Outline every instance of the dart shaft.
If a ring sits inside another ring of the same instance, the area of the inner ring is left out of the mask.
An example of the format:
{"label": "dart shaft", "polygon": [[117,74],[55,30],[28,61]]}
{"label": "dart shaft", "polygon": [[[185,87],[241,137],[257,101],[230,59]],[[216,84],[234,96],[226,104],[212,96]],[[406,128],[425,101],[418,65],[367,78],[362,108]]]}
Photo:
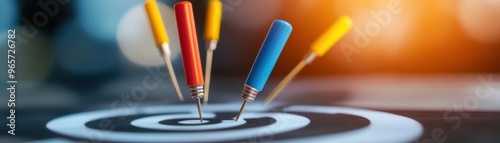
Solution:
{"label": "dart shaft", "polygon": [[154,36],[156,44],[158,45],[169,42],[169,40],[166,29],[165,29],[163,20],[162,19],[160,11],[157,4],[156,0],[149,0],[145,3],[145,7],[148,14],[149,19]]}
{"label": "dart shaft", "polygon": [[173,84],[177,94],[180,100],[180,101],[184,101],[184,99],[180,90],[179,84],[178,83],[177,78],[173,69],[173,66],[171,61],[169,57],[168,56],[164,56],[164,59],[167,66],[167,69],[171,77],[172,84]]}
{"label": "dart shaft", "polygon": [[197,36],[194,17],[192,5],[189,1],[182,1],[175,4],[174,8],[175,12],[178,31],[180,45],[181,47],[181,53],[187,85],[192,86],[200,85],[204,84],[203,71],[201,66],[201,62]]}
{"label": "dart shaft", "polygon": [[237,116],[236,121],[237,121],[247,102],[252,102],[256,97],[258,93],[262,90],[268,79],[288,39],[291,33],[293,28],[288,22],[281,20],[275,20],[272,24],[254,63],[245,83],[243,91],[241,97],[245,100]]}
{"label": "dart shaft", "polygon": [[317,56],[320,57],[322,56],[334,45],[351,29],[352,25],[352,20],[347,16],[342,16],[337,20],[321,35],[311,44],[311,50],[316,53]]}
{"label": "dart shaft", "polygon": [[[207,47],[206,65],[205,74],[205,83],[204,104],[206,104],[208,103],[209,95],[210,82],[211,76],[212,63],[213,55],[214,50],[211,49],[215,49],[216,43],[216,41],[214,40],[210,40],[212,41],[208,42]],[[215,48],[212,48],[213,47]]]}
{"label": "dart shaft", "polygon": [[207,7],[206,15],[205,28],[204,38],[207,40],[219,40],[220,33],[220,29],[222,14],[222,6],[223,6],[220,0],[209,0]]}
{"label": "dart shaft", "polygon": [[281,20],[275,20],[272,24],[257,56],[246,80],[245,84],[257,89],[259,91],[261,91],[265,85],[284,47],[291,33],[293,28],[288,22]]}
{"label": "dart shaft", "polygon": [[303,59],[285,78],[273,89],[266,99],[265,98],[264,104],[268,104],[269,103],[285,88],[296,76],[305,66],[307,64]]}

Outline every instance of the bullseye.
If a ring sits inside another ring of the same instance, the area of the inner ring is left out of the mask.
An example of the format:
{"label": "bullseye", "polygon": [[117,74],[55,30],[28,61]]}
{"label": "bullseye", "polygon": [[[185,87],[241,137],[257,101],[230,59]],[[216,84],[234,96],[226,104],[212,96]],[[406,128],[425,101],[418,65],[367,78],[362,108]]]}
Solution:
{"label": "bullseye", "polygon": [[202,122],[200,123],[199,120],[186,120],[182,121],[179,121],[180,124],[191,124],[189,125],[194,124],[200,124],[207,123],[209,121],[207,120],[202,120]]}

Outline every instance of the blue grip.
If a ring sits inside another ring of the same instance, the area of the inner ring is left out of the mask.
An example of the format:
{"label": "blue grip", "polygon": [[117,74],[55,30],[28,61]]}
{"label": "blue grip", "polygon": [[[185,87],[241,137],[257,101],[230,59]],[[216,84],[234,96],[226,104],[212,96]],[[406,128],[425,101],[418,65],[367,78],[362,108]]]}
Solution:
{"label": "blue grip", "polygon": [[270,30],[269,30],[267,35],[254,63],[250,72],[246,80],[246,84],[262,92],[262,90],[278,59],[282,50],[288,39],[290,35],[293,28],[288,22],[281,20],[275,20],[271,26]]}

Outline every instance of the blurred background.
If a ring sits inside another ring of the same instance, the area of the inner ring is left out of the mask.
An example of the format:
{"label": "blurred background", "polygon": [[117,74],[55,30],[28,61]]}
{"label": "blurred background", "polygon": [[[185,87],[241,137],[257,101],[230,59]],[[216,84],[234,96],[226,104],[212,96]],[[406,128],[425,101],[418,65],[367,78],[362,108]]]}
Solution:
{"label": "blurred background", "polygon": [[[299,77],[341,76],[346,75],[352,76],[380,74],[403,75],[443,75],[485,73],[500,73],[500,67],[497,63],[500,59],[500,0],[419,1],[415,0],[356,0],[352,1],[334,0],[222,0],[224,9],[220,43],[215,53],[213,72],[215,83],[229,79],[243,81],[248,73],[271,23],[276,19],[286,20],[294,26],[294,30],[271,76],[272,79],[281,79],[298,63],[309,50],[309,45],[331,24],[341,15],[347,15],[353,18],[354,28],[323,57],[318,59],[302,71]],[[36,2],[28,0],[1,0],[0,5],[0,29],[2,37],[6,37],[7,29],[17,29],[17,66],[20,94],[40,93],[38,89],[46,90],[45,96],[20,96],[19,98],[29,97],[30,100],[22,100],[18,102],[33,102],[33,104],[20,104],[20,106],[56,106],[51,102],[40,102],[49,99],[69,100],[58,104],[74,105],[94,98],[107,102],[120,96],[120,93],[129,92],[132,87],[141,83],[143,78],[153,70],[161,74],[162,87],[151,91],[160,94],[169,94],[172,88],[162,60],[157,52],[143,5],[144,0],[49,0]],[[172,8],[178,0],[159,0],[160,7],[171,41],[176,72],[182,85],[184,81],[175,21]],[[205,55],[203,33],[206,0],[192,0],[194,8],[202,58],[204,62]],[[6,58],[6,40],[0,40],[1,44],[0,57]],[[2,79],[6,79],[6,72],[2,72]],[[1,71],[6,71],[6,66],[0,66]],[[238,91],[241,82],[235,82]],[[227,85],[214,85],[216,89]],[[160,95],[153,98],[165,98]],[[64,92],[65,94],[50,94]]]}
{"label": "blurred background", "polygon": [[[212,96],[211,102],[222,102],[238,100],[245,79],[273,20],[282,19],[291,23],[294,29],[271,75],[271,79],[281,80],[303,57],[310,49],[309,45],[342,14],[353,18],[354,28],[323,57],[317,59],[303,70],[298,78],[320,79],[331,76],[334,83],[312,82],[318,85],[328,85],[338,91],[326,93],[333,94],[335,100],[356,99],[355,94],[385,94],[388,86],[394,87],[396,94],[409,93],[408,95],[393,99],[418,100],[420,96],[432,99],[442,99],[433,103],[442,103],[448,99],[447,94],[468,96],[455,89],[466,89],[472,91],[478,85],[476,76],[467,77],[464,83],[452,75],[475,75],[500,72],[500,0],[349,0],[221,0],[223,4],[223,17],[220,40],[214,56],[212,86],[212,92],[235,95],[228,98]],[[47,121],[62,114],[74,113],[83,107],[98,108],[113,106],[114,101],[133,98],[134,104],[149,101],[164,103],[179,103],[162,60],[156,48],[142,0],[0,0],[0,39],[0,59],[7,59],[7,29],[16,29],[18,95],[17,108],[44,111],[25,113],[20,122],[34,118],[42,121],[34,124],[42,129]],[[171,42],[175,70],[185,96],[187,95],[180,56],[173,6],[179,0],[159,0],[159,5]],[[205,42],[202,38],[207,0],[190,0],[193,4],[195,15],[203,64],[205,57]],[[141,87],[146,77],[159,84],[153,89],[145,90],[147,97],[135,98],[135,87]],[[421,83],[419,76],[426,76],[433,83],[444,85],[460,83],[448,86],[434,86]],[[6,81],[7,62],[0,62],[1,80]],[[417,93],[428,89],[438,89],[440,95]],[[363,97],[364,101],[346,105],[363,105],[376,99]],[[297,97],[299,102],[313,103],[322,101]],[[273,80],[269,83],[264,92],[268,92],[278,82]],[[307,92],[326,94],[319,89],[311,88]],[[291,85],[294,90],[311,84],[299,84]],[[368,89],[356,93],[357,87]],[[374,77],[369,75],[397,75]],[[51,116],[46,111],[57,112]],[[444,105],[448,108],[454,101]],[[0,106],[3,113],[7,107]],[[491,104],[500,100],[496,97]],[[423,105],[416,102],[415,107]],[[399,102],[397,108],[405,102]],[[461,102],[462,98],[455,101]]]}
{"label": "blurred background", "polygon": [[[331,24],[342,15],[349,15],[353,20],[354,28],[343,38],[323,57],[318,59],[304,69],[298,78],[332,76],[393,75],[445,75],[495,73],[500,72],[500,55],[500,0],[423,1],[411,0],[356,0],[352,1],[334,0],[222,0],[224,9],[220,40],[215,54],[213,68],[213,91],[217,91],[238,94],[264,39],[268,29],[273,20],[278,19],[286,20],[294,26],[294,30],[280,57],[270,79],[281,79],[298,63],[309,50],[309,45]],[[119,98],[124,93],[130,93],[132,88],[141,84],[145,76],[151,75],[152,71],[160,76],[153,76],[161,85],[149,92],[156,96],[148,96],[147,100],[166,99],[166,102],[177,102],[174,96],[169,96],[173,90],[163,62],[154,44],[152,34],[143,4],[145,0],[56,0],[36,1],[22,0],[1,0],[0,5],[0,25],[1,37],[6,37],[7,29],[17,29],[17,74],[21,97],[28,100],[19,100],[19,107],[30,106],[46,108],[53,106],[71,106],[99,101],[107,103]],[[181,85],[185,84],[184,80],[175,20],[172,8],[178,0],[160,0],[159,5],[171,42],[175,69]],[[202,37],[203,33],[206,0],[192,0],[195,14],[202,59],[205,59],[205,42]],[[1,44],[0,57],[6,58],[6,40],[0,40]],[[1,79],[6,80],[6,72],[2,72]],[[3,65],[0,70],[6,71],[7,66]],[[214,98],[214,101],[225,101],[220,98]],[[53,102],[52,99],[64,100],[60,102]],[[270,87],[277,82],[270,82]],[[186,87],[181,86],[185,92]]]}
{"label": "blurred background", "polygon": [[[341,15],[347,15],[353,18],[355,26],[325,57],[321,58],[305,69],[301,76],[316,75],[373,73],[412,73],[416,74],[498,72],[500,67],[495,64],[499,60],[500,32],[500,0],[468,0],[448,1],[380,0],[365,1],[361,0],[348,1],[334,0],[275,0],[270,2],[263,0],[223,0],[224,8],[220,43],[216,53],[213,75],[243,75],[247,74],[273,19],[283,19],[294,25],[294,30],[272,75],[284,75],[308,52],[311,43],[332,23]],[[19,47],[21,60],[20,66],[29,65],[35,61],[41,60],[37,67],[28,66],[32,72],[49,75],[55,74],[59,78],[76,78],[92,76],[102,76],[107,78],[130,72],[126,67],[135,68],[162,65],[161,60],[153,50],[148,22],[144,21],[143,0],[128,0],[124,1],[110,0],[103,1],[95,0],[49,0],[41,3],[25,0],[3,0],[1,6],[1,31],[5,31],[9,28],[15,28],[19,31],[27,24],[35,25],[36,31],[23,36],[27,41]],[[204,51],[204,40],[200,37],[203,33],[206,0],[193,0],[201,51]],[[176,38],[175,22],[172,7],[176,0],[159,0],[163,5],[162,10],[170,36]],[[171,49],[178,53],[177,41],[172,40],[175,46]],[[354,52],[346,56],[345,49]],[[391,10],[396,6],[397,12]],[[55,9],[51,2],[56,3]],[[175,61],[180,62],[176,56]]]}

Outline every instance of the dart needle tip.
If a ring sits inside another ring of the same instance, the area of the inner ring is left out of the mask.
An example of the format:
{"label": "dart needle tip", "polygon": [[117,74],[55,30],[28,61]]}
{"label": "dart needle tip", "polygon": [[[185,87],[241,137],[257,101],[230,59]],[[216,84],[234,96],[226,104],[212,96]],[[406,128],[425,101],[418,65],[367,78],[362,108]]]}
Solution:
{"label": "dart needle tip", "polygon": [[202,116],[202,112],[201,107],[200,99],[197,99],[197,106],[200,120],[200,122],[203,122]]}
{"label": "dart needle tip", "polygon": [[235,121],[237,122],[239,118],[247,103],[247,102],[248,101],[244,100],[242,105],[236,117]]}

